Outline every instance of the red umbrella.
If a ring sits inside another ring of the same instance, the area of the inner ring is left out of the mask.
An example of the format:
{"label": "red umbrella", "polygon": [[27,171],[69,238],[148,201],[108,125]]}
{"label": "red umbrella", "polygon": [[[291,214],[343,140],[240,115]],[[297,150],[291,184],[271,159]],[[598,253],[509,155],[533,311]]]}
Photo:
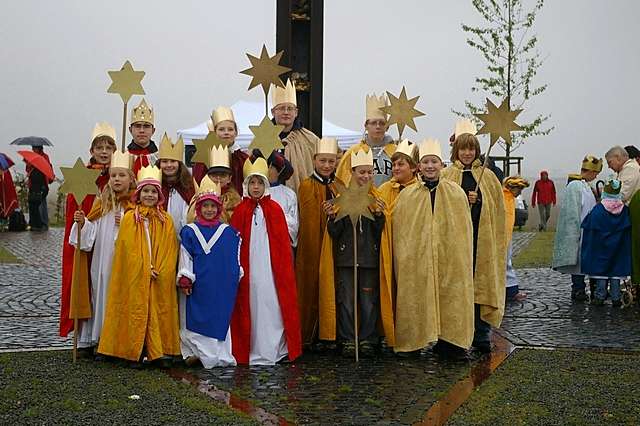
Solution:
{"label": "red umbrella", "polygon": [[43,173],[48,179],[53,180],[55,179],[55,175],[51,166],[45,157],[35,152],[29,151],[17,151],[23,157],[26,162]]}

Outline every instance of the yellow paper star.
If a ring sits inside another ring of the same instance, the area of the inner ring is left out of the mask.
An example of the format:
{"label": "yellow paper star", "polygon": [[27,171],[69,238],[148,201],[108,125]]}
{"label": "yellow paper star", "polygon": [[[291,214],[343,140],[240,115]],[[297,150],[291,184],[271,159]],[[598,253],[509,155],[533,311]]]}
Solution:
{"label": "yellow paper star", "polygon": [[387,91],[387,94],[391,105],[379,109],[389,115],[389,126],[397,124],[399,135],[401,135],[405,127],[408,126],[417,132],[417,128],[413,119],[417,117],[423,116],[426,114],[414,108],[420,96],[409,99],[407,97],[404,85],[399,97],[395,97],[394,95]]}
{"label": "yellow paper star", "polygon": [[290,68],[278,64],[283,54],[282,50],[270,58],[265,45],[264,44],[259,58],[247,53],[249,59],[252,67],[239,72],[253,77],[248,89],[249,90],[261,84],[266,97],[271,84],[284,88],[285,86],[279,76],[291,70]]}
{"label": "yellow paper star", "polygon": [[501,136],[507,145],[511,145],[512,141],[511,136],[512,131],[522,130],[522,127],[514,121],[518,115],[522,112],[522,109],[511,111],[509,105],[509,99],[505,98],[502,102],[499,108],[494,105],[491,100],[486,98],[486,106],[489,113],[478,114],[474,114],[478,119],[482,120],[484,124],[482,128],[478,130],[477,134],[490,134],[490,142],[493,146]]}
{"label": "yellow paper star", "polygon": [[122,67],[120,71],[107,71],[112,81],[111,85],[106,92],[111,93],[116,93],[120,95],[124,103],[128,102],[132,95],[137,94],[142,95],[146,94],[141,84],[141,81],[145,75],[145,71],[134,71],[131,63],[127,60]]}
{"label": "yellow paper star", "polygon": [[337,214],[335,220],[337,221],[347,216],[351,219],[351,223],[355,226],[360,216],[366,217],[374,221],[374,219],[369,207],[374,201],[373,197],[369,194],[371,184],[359,186],[354,177],[352,178],[348,187],[338,184],[340,190],[340,194],[335,200],[335,205],[337,208]]}
{"label": "yellow paper star", "polygon": [[73,167],[60,167],[61,171],[64,177],[64,181],[60,188],[60,192],[70,194],[74,197],[77,204],[80,205],[87,195],[97,194],[99,190],[95,182],[100,174],[100,170],[89,169],[85,166],[80,158],[78,158]]}
{"label": "yellow paper star", "polygon": [[249,147],[250,150],[259,149],[265,158],[268,158],[274,150],[278,150],[284,148],[279,136],[280,132],[284,129],[284,125],[274,125],[266,115],[258,126],[249,126],[250,130],[254,134],[254,138]]}
{"label": "yellow paper star", "polygon": [[204,139],[194,139],[193,142],[196,150],[191,159],[192,163],[202,163],[209,166],[209,158],[211,149],[215,146],[219,146],[221,145],[228,146],[228,143],[223,140],[214,132],[210,131]]}

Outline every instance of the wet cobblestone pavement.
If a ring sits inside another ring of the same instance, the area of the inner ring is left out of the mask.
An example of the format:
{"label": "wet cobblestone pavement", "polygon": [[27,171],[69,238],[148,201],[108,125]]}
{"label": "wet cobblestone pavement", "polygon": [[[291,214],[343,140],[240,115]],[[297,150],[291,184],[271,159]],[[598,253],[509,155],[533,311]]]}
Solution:
{"label": "wet cobblestone pavement", "polygon": [[29,232],[13,233],[5,232],[0,234],[0,244],[20,259],[21,263],[14,264],[0,263],[0,350],[35,348],[69,347],[71,340],[60,338],[58,334],[59,302],[61,267],[61,243],[64,230],[60,228],[53,228],[46,232],[41,233]]}
{"label": "wet cobblestone pavement", "polygon": [[[406,424],[423,421],[426,411],[456,382],[467,375],[478,360],[459,362],[443,362],[426,350],[414,357],[400,358],[388,350],[376,359],[363,359],[357,366],[353,360],[330,354],[307,353],[296,363],[265,367],[243,367],[209,370],[191,369],[187,372],[205,384],[214,386],[278,418],[298,423],[321,424],[334,423],[381,424]],[[500,334],[516,345],[583,348],[613,348],[623,350],[640,350],[640,312],[637,307],[621,309],[607,305],[598,308],[585,303],[571,304],[569,278],[548,269],[523,269],[517,271],[521,287],[530,296],[522,303],[508,304]],[[47,233],[0,233],[0,243],[23,261],[18,264],[0,264],[0,350],[17,350],[35,348],[70,347],[70,339],[60,339],[57,334],[58,326],[61,229],[53,229]],[[536,234],[517,231],[514,235],[514,253],[520,251]]]}

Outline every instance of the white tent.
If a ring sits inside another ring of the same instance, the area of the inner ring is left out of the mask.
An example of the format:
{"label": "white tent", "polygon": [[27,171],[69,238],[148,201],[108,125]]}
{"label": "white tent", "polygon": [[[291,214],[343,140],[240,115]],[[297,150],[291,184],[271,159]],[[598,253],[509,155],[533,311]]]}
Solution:
{"label": "white tent", "polygon": [[[247,148],[253,138],[253,133],[249,130],[249,125],[258,125],[262,120],[264,116],[264,103],[258,102],[254,102],[239,100],[232,107],[237,124],[239,133],[236,139],[236,145],[242,148]],[[340,147],[345,149],[357,142],[362,138],[362,133],[342,128],[323,118],[323,136],[336,138]],[[207,121],[188,129],[178,130],[178,135],[182,137],[186,145],[192,144],[193,139],[204,139],[208,133]]]}

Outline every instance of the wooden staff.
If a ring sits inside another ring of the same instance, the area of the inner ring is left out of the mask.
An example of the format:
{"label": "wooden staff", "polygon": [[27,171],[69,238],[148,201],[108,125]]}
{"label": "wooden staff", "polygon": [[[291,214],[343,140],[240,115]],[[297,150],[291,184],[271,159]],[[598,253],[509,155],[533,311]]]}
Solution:
{"label": "wooden staff", "polygon": [[122,134],[121,151],[125,153],[125,148],[126,142],[125,144],[126,134],[126,130],[128,103],[124,102],[123,107],[123,111],[122,130]]}
{"label": "wooden staff", "polygon": [[352,221],[354,257],[353,276],[354,282],[353,286],[354,292],[353,316],[354,322],[354,332],[355,354],[355,361],[359,363],[359,337],[358,314],[358,264],[357,235],[356,224]]}
{"label": "wooden staff", "polygon": [[[78,332],[78,324],[79,324],[78,320],[77,315],[74,315],[74,323],[73,346],[73,363],[75,364],[77,360],[77,354]],[[81,224],[77,222],[77,244],[75,248],[76,254],[80,250],[81,244]],[[72,286],[75,285],[74,280],[72,280]],[[73,295],[74,290],[72,287],[71,291]],[[81,211],[80,204],[78,211]]]}
{"label": "wooden staff", "polygon": [[485,155],[485,157],[481,171],[478,179],[476,183],[476,187],[474,192],[476,192],[477,193],[482,177],[488,165],[489,157],[492,147],[496,144],[490,144],[489,148]]}

